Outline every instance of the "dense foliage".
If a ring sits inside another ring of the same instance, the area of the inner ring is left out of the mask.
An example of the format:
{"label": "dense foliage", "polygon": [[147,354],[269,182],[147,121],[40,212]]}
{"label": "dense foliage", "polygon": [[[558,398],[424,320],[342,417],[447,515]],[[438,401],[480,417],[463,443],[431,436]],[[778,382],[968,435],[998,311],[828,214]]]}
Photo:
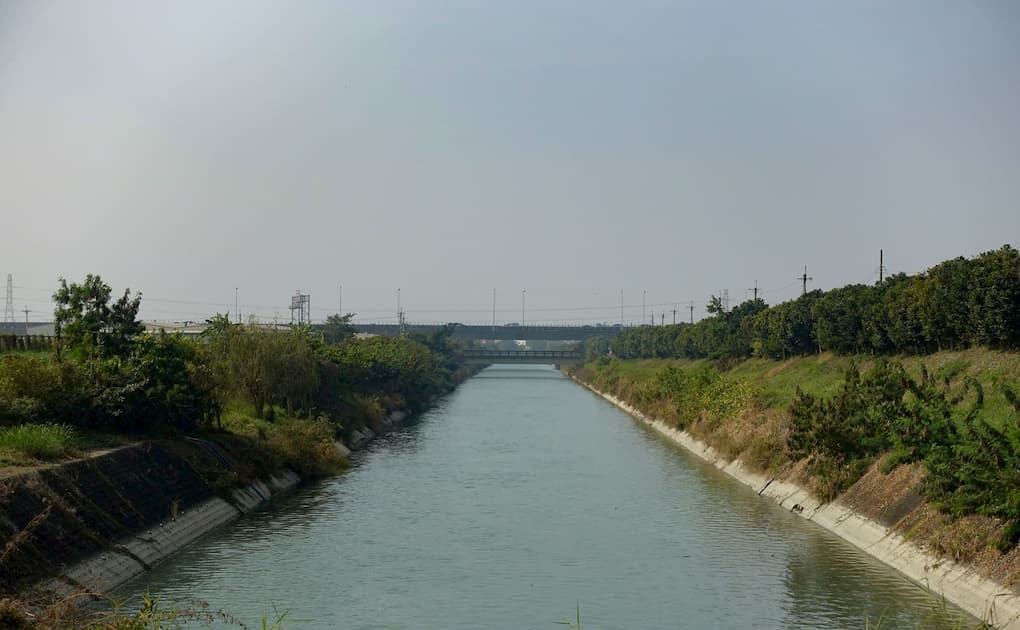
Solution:
{"label": "dense foliage", "polygon": [[[978,514],[997,517],[1015,524],[1008,530],[1002,546],[1012,546],[1020,534],[1020,477],[1020,415],[1015,414],[997,426],[978,416],[986,395],[975,381],[968,381],[961,391],[953,392],[947,381],[939,382],[925,370],[919,379],[911,378],[901,366],[882,361],[863,376],[854,368],[849,369],[839,393],[827,400],[800,393],[791,407],[792,429],[789,439],[792,454],[798,458],[808,458],[815,473],[823,480],[829,498],[848,488],[880,454],[891,453],[884,466],[888,469],[900,463],[922,462],[927,470],[926,493],[938,506],[955,515]],[[1002,393],[1015,402],[1016,394],[1004,385]]]}
{"label": "dense foliage", "polygon": [[137,317],[141,297],[126,291],[118,300],[111,300],[112,290],[98,276],[90,275],[80,284],[61,281],[54,297],[58,352],[53,357],[16,354],[0,357],[0,427],[46,422],[88,428],[139,433],[216,427],[226,407],[239,401],[250,408],[256,419],[273,420],[279,411],[310,421],[331,423],[335,432],[375,419],[393,407],[420,409],[437,394],[451,387],[460,356],[450,341],[450,328],[426,338],[354,338],[349,316],[331,316],[323,326],[282,328],[232,324],[225,315],[212,318],[203,337],[196,339],[176,335],[146,334]]}
{"label": "dense foliage", "polygon": [[813,291],[791,301],[768,308],[761,300],[748,301],[727,312],[720,307],[718,298],[713,297],[708,309],[710,316],[694,324],[629,328],[612,339],[593,339],[586,344],[589,359],[611,353],[621,358],[716,358],[757,356],[778,359],[827,350],[840,354],[877,353],[918,353],[975,346],[1009,349],[1020,349],[1020,253],[1008,245],[970,259],[958,258],[940,263],[926,272],[912,276],[896,274],[875,285],[852,285],[827,291]]}

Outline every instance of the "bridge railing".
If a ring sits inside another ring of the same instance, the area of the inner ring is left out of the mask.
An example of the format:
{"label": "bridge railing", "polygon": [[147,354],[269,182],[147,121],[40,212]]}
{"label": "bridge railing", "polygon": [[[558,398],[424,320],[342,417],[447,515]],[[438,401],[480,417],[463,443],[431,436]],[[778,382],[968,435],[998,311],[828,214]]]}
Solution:
{"label": "bridge railing", "polygon": [[500,357],[509,358],[575,358],[581,355],[580,351],[562,350],[466,350],[463,355],[468,358],[496,358]]}

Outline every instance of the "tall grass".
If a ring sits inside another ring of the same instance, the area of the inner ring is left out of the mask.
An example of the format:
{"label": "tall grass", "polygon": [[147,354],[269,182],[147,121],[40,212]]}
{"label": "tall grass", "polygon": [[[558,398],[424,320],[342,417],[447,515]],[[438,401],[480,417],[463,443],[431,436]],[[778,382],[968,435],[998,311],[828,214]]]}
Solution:
{"label": "tall grass", "polygon": [[48,423],[44,424],[23,424],[12,427],[0,428],[0,449],[17,452],[38,459],[55,459],[72,454],[76,451],[79,441],[79,435],[73,427],[63,424]]}

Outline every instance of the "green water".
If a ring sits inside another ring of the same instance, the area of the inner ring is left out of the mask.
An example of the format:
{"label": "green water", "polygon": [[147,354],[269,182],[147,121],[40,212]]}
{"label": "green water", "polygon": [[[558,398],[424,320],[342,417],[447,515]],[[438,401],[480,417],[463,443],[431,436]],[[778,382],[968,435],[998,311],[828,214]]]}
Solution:
{"label": "green water", "polygon": [[485,369],[414,424],[383,437],[354,457],[352,469],[341,477],[308,486],[200,542],[122,589],[123,596],[149,591],[184,606],[199,600],[257,627],[261,611],[288,610],[287,628],[555,628],[580,608],[584,628],[862,628],[881,619],[883,628],[936,627],[931,596],[907,579],[815,525],[789,513],[679,449],[547,366],[506,366]]}

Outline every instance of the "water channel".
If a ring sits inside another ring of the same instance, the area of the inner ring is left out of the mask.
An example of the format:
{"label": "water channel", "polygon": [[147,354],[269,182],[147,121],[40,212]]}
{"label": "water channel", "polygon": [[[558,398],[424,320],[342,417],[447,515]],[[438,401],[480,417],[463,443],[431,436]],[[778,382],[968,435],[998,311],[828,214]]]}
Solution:
{"label": "water channel", "polygon": [[939,627],[946,615],[924,589],[821,528],[789,513],[668,442],[547,366],[494,366],[471,379],[415,423],[382,437],[354,457],[352,469],[342,476],[307,486],[232,526],[212,534],[122,589],[121,597],[150,592],[184,607],[201,600],[257,628],[262,611],[287,610],[287,628],[557,628],[556,622],[573,619],[578,606],[584,628],[862,628],[881,619],[883,628]]}

